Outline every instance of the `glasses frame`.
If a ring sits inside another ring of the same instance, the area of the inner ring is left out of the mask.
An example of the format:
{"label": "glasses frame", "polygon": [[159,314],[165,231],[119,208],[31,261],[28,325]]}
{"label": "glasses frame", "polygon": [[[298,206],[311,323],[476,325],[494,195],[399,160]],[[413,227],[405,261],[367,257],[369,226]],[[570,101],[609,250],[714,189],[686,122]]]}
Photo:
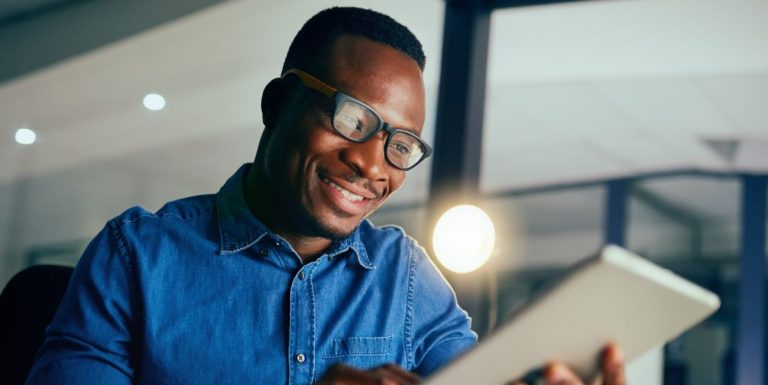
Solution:
{"label": "glasses frame", "polygon": [[[398,169],[405,171],[411,170],[432,154],[433,150],[428,144],[415,134],[410,131],[393,127],[384,121],[377,111],[363,102],[342,92],[311,75],[299,69],[294,68],[286,71],[282,74],[281,79],[292,74],[297,76],[305,87],[312,89],[334,99],[334,116],[331,120],[331,125],[336,133],[349,140],[356,143],[361,143],[365,142],[383,130],[388,134],[384,147],[384,152],[385,158],[389,164]],[[365,136],[359,139],[354,139],[347,136],[335,127],[335,115],[337,106],[346,101],[348,101],[362,106],[370,111],[378,119],[378,127]],[[423,146],[423,153],[421,158],[414,164],[406,168],[399,166],[390,160],[387,149],[388,149],[392,138],[397,133],[405,134],[416,139]]]}

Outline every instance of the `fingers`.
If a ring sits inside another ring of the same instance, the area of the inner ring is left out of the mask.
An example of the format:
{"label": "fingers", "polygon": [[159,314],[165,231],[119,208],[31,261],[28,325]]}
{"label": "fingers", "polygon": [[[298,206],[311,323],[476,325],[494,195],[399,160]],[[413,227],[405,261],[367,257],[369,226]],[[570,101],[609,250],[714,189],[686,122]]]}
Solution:
{"label": "fingers", "polygon": [[343,364],[337,364],[332,366],[316,385],[416,385],[422,381],[416,374],[408,372],[394,364],[387,364],[367,371],[363,371]]}
{"label": "fingers", "polygon": [[508,383],[505,385],[584,385],[578,376],[564,364],[557,362],[551,362],[541,369],[537,369],[529,372],[521,378]]}
{"label": "fingers", "polygon": [[504,385],[536,385],[543,384],[543,378],[544,368],[537,368],[526,373],[523,377],[508,382]]}
{"label": "fingers", "polygon": [[420,377],[413,373],[409,372],[394,364],[389,363],[373,369],[370,372],[378,376],[385,381],[389,380],[392,381],[396,381],[392,384],[403,385],[416,385],[422,381]]}
{"label": "fingers", "polygon": [[601,358],[602,375],[604,379],[604,385],[626,385],[626,382],[623,357],[621,350],[615,343],[610,343],[603,352]]}
{"label": "fingers", "polygon": [[[521,379],[510,382],[506,385],[536,385],[544,383],[548,385],[584,385],[584,382],[567,366],[558,362],[552,362],[545,366],[543,370],[537,370],[529,373]],[[597,379],[589,384],[594,385],[626,385],[626,380],[623,355],[617,344],[609,343],[600,355],[600,364],[601,372]]]}
{"label": "fingers", "polygon": [[543,375],[544,379],[548,385],[584,385],[580,378],[571,370],[566,366],[560,363],[554,362],[556,363],[551,363],[546,366]]}
{"label": "fingers", "polygon": [[328,370],[320,381],[315,384],[318,385],[391,385],[389,384],[383,384],[380,382],[377,383],[375,378],[369,373],[341,364],[333,364]]}

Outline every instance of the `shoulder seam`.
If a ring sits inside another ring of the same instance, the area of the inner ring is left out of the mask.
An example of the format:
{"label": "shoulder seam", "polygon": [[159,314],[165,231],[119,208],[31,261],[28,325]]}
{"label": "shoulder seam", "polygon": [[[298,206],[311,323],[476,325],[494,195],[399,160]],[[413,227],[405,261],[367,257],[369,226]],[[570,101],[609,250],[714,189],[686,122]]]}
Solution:
{"label": "shoulder seam", "polygon": [[393,224],[385,224],[387,225],[375,226],[374,227],[374,228],[385,229],[390,229],[398,231],[402,233],[405,233],[404,229],[400,226]]}
{"label": "shoulder seam", "polygon": [[138,326],[135,321],[142,318],[141,313],[141,307],[139,306],[138,291],[138,284],[133,266],[130,260],[130,253],[128,249],[128,246],[119,227],[122,223],[117,223],[114,220],[107,223],[110,229],[110,235],[117,247],[118,253],[129,287],[129,301],[133,310],[135,311],[135,317],[130,321],[135,333]]}
{"label": "shoulder seam", "polygon": [[138,222],[147,218],[156,218],[160,219],[168,217],[176,218],[183,221],[189,221],[197,219],[204,216],[208,216],[214,214],[214,209],[211,208],[194,214],[190,216],[183,216],[173,213],[151,214],[153,213],[143,214],[139,215],[128,218],[123,218],[119,220],[123,224],[130,224]]}
{"label": "shoulder seam", "polygon": [[414,248],[412,242],[408,242],[409,257],[408,272],[408,287],[406,301],[406,313],[404,326],[406,358],[410,371],[415,368],[413,348],[412,322],[413,312],[413,303],[415,283],[415,267]]}

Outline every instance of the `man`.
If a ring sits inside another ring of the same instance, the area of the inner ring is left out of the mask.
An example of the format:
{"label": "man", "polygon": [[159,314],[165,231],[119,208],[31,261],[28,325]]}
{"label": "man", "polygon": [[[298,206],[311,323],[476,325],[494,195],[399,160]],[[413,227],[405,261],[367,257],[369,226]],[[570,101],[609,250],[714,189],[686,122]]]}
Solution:
{"label": "man", "polygon": [[[262,100],[264,130],[253,165],[244,165],[216,194],[173,201],[154,214],[134,207],[109,222],[84,253],[31,374],[28,384],[213,384],[415,384],[476,343],[467,314],[457,306],[453,292],[421,248],[396,227],[375,228],[364,219],[401,186],[408,171],[430,154],[430,147],[419,138],[424,122],[423,53],[419,41],[404,27],[385,15],[357,8],[335,8],[321,12],[306,23],[289,48],[281,76],[266,85]],[[554,367],[552,375],[573,375],[565,368]],[[605,360],[620,369],[619,359]]]}

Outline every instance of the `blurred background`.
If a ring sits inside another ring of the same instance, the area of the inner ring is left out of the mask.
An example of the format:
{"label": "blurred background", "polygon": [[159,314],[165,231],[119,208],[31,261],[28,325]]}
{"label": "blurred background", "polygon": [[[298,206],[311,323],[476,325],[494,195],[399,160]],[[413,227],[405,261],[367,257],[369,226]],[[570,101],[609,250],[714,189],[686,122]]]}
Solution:
{"label": "blurred background", "polygon": [[[752,332],[758,338],[760,367],[764,365],[764,314],[760,331],[739,326],[749,299],[764,303],[765,293],[742,293],[745,221],[756,198],[762,202],[762,212],[751,212],[762,224],[760,257],[765,257],[765,179],[768,169],[768,2],[761,0],[599,0],[498,9],[491,13],[478,204],[489,212],[497,228],[497,245],[490,262],[481,269],[461,277],[446,272],[481,336],[570,264],[592,255],[609,239],[611,186],[620,181],[627,202],[622,237],[626,247],[721,295],[724,304],[715,316],[633,365],[630,384],[764,384],[762,372],[757,383],[737,378],[739,339]],[[334,5],[354,5],[376,9],[407,25],[421,40],[428,58],[425,74],[428,118],[423,137],[433,143],[446,3],[442,0],[281,1],[5,0],[0,1],[0,284],[4,285],[16,272],[35,263],[74,265],[88,241],[112,218],[130,206],[141,205],[153,211],[179,197],[215,192],[239,165],[253,159],[261,131],[260,98],[263,87],[279,73],[289,43],[304,21],[321,9]],[[409,172],[405,186],[371,219],[375,224],[398,224],[425,245],[431,236],[428,208],[431,160]],[[763,184],[749,196],[744,182],[751,178]],[[147,94],[161,94],[162,100],[144,99]]]}

